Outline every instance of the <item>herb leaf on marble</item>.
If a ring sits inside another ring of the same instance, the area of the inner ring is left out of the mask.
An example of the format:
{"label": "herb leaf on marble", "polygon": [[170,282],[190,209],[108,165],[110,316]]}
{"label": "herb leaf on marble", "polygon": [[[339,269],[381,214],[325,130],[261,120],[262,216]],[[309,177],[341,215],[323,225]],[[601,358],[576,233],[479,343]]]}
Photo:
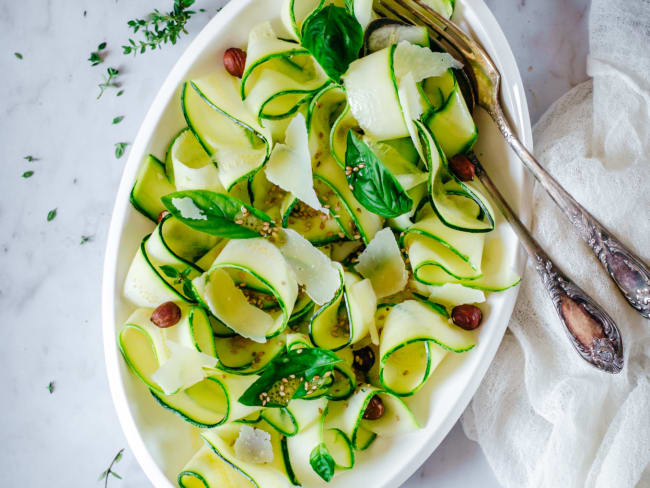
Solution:
{"label": "herb leaf on marble", "polygon": [[20,60],[24,59],[22,54],[18,52],[14,52],[14,56]]}
{"label": "herb leaf on marble", "polygon": [[22,176],[24,178],[29,178],[34,175],[34,171],[30,170],[23,173]]}
{"label": "herb leaf on marble", "polygon": [[123,120],[125,116],[121,115],[122,116],[118,116],[114,118],[113,117],[112,124],[114,125],[119,123]]}
{"label": "herb leaf on marble", "polygon": [[47,215],[47,221],[49,222],[53,220],[57,215],[57,208],[53,208],[55,209],[50,210]]}
{"label": "herb leaf on marble", "polygon": [[123,155],[128,144],[127,142],[120,142],[115,144],[115,158],[120,159]]}
{"label": "herb leaf on marble", "polygon": [[50,381],[47,387],[48,390],[50,394],[53,394],[55,387],[54,381]]}
{"label": "herb leaf on marble", "polygon": [[124,448],[122,448],[115,456],[111,462],[108,468],[99,475],[98,481],[105,480],[104,487],[106,488],[108,485],[108,479],[112,476],[118,479],[123,479],[120,475],[113,471],[113,466],[117,463],[122,459]]}
{"label": "herb leaf on marble", "polygon": [[28,155],[23,158],[29,162],[33,162],[38,160],[38,159],[30,155]]}
{"label": "herb leaf on marble", "polygon": [[161,13],[158,9],[155,9],[144,18],[129,20],[127,24],[132,29],[134,34],[140,32],[145,39],[137,41],[130,38],[127,44],[122,46],[124,55],[132,54],[135,55],[144,53],[148,50],[161,49],[164,44],[170,43],[174,45],[182,34],[188,33],[185,27],[187,22],[195,12],[188,8],[193,5],[195,0],[174,0],[172,11],[165,14]]}
{"label": "herb leaf on marble", "polygon": [[95,66],[103,62],[102,54],[101,51],[102,51],[106,48],[107,44],[106,42],[102,42],[97,46],[97,50],[92,52],[91,53],[88,59],[89,62],[91,62],[91,66]]}
{"label": "herb leaf on marble", "polygon": [[101,98],[105,90],[110,87],[117,88],[119,85],[116,83],[115,79],[119,72],[117,69],[110,67],[107,70],[107,75],[104,75],[104,81],[98,85],[100,89],[100,93],[98,94],[97,99]]}

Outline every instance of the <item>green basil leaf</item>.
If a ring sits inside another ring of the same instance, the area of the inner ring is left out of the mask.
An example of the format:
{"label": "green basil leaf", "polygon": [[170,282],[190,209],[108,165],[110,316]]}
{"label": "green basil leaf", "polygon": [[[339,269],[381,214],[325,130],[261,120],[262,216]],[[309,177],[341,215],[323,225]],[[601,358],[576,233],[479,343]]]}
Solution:
{"label": "green basil leaf", "polygon": [[325,444],[321,443],[313,449],[310,455],[310,464],[315,472],[324,480],[328,482],[333,478],[335,470],[335,461],[328,451]]}
{"label": "green basil leaf", "polygon": [[353,171],[347,171],[347,179],[356,198],[367,210],[386,218],[394,218],[404,214],[411,210],[413,202],[397,180],[365,142],[357,138],[350,129],[347,139],[347,146],[345,158],[346,164]]}
{"label": "green basil leaf", "polygon": [[180,274],[178,270],[172,266],[168,265],[164,265],[160,266],[161,271],[168,277],[171,278],[175,278],[179,277]]}
{"label": "green basil leaf", "polygon": [[267,214],[229,195],[203,190],[190,190],[171,193],[162,197],[162,202],[172,215],[193,229],[213,235],[235,239],[242,239],[260,237],[263,223],[273,221]]}
{"label": "green basil leaf", "polygon": [[343,361],[334,353],[325,349],[304,347],[287,351],[275,358],[269,363],[260,376],[241,396],[238,401],[244,405],[250,406],[285,407],[292,398],[301,398],[307,395],[308,390],[305,386],[305,381],[312,381],[317,375],[321,379],[325,378],[326,374],[332,371],[333,365]]}
{"label": "green basil leaf", "polygon": [[355,17],[345,8],[329,5],[308,18],[303,26],[301,43],[312,55],[331,79],[338,82],[342,74],[346,72],[351,62],[357,59],[363,43],[363,29]]}

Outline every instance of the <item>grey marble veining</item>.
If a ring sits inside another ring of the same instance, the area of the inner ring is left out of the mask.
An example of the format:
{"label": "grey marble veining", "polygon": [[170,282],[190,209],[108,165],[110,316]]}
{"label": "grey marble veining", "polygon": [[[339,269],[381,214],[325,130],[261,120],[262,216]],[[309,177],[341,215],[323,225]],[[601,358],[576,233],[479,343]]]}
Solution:
{"label": "grey marble veining", "polygon": [[[134,58],[122,56],[120,46],[129,36],[125,20],[143,15],[154,6],[164,9],[172,2],[129,2],[122,0],[59,2],[51,0],[0,1],[0,67],[3,73],[0,132],[3,162],[0,168],[0,301],[2,336],[0,343],[0,387],[4,399],[0,417],[0,434],[4,447],[0,462],[3,485],[33,487],[98,486],[97,477],[126,443],[116,419],[105,378],[100,319],[100,283],[105,239],[114,196],[126,157],[115,159],[114,143],[131,142],[161,82],[189,42],[224,1],[199,0],[196,7],[208,10],[195,16],[189,24],[190,33],[175,46]],[[559,96],[584,79],[587,45],[586,22],[589,0],[487,0],[511,43],[524,78],[533,122]],[[470,486],[498,486],[478,446],[467,439],[457,425],[442,445],[405,486],[409,488]],[[128,449],[116,469],[125,480],[111,479],[110,487],[143,487],[150,486]],[[110,89],[97,101],[98,84],[108,65],[119,69],[123,96],[116,97],[117,89]],[[85,60],[102,40],[109,44],[107,61],[94,68]],[[57,208],[57,217],[47,223],[48,211]],[[124,114],[123,122],[112,126],[112,118]],[[31,179],[20,176],[29,169],[35,172]],[[30,163],[23,158],[29,154],[38,159]],[[48,382],[55,382],[52,395],[47,388]],[[81,236],[91,236],[89,241],[81,245]],[[18,60],[13,53],[20,52],[24,59]]]}

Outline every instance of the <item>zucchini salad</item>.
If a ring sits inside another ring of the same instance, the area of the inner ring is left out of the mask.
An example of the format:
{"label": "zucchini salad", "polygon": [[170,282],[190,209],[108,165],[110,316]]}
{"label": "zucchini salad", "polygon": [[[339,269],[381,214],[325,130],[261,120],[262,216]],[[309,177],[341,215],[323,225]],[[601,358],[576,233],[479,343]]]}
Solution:
{"label": "zucchini salad", "polygon": [[[183,488],[318,486],[355,467],[355,459],[377,439],[408,435],[428,420],[414,417],[408,404],[448,355],[464,354],[475,346],[485,294],[514,287],[520,279],[507,265],[507,254],[495,230],[494,209],[473,177],[473,166],[464,155],[475,143],[478,132],[461,90],[461,64],[448,54],[433,51],[426,28],[375,18],[370,0],[284,0],[280,17],[258,25],[250,32],[247,46],[229,48],[212,71],[184,83],[179,98],[186,125],[170,142],[163,162],[151,154],[143,161],[130,196],[134,207],[158,225],[140,244],[124,283],[124,295],[136,309],[119,331],[119,347],[127,365],[152,393],[154,401],[193,425],[203,445],[177,477]],[[446,17],[453,13],[453,0],[430,1]]]}

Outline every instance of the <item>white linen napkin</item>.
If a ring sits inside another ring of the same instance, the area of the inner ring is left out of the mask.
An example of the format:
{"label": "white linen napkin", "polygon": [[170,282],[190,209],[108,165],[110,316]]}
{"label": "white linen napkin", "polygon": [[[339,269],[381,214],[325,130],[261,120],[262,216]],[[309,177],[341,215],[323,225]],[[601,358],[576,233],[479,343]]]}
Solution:
{"label": "white linen napkin", "polygon": [[[479,390],[462,418],[466,435],[480,443],[500,483],[505,487],[606,488],[650,487],[650,323],[630,307],[601,268],[591,251],[575,234],[567,220],[539,186],[534,193],[534,234],[556,262],[613,316],[623,335],[626,366],[618,376],[599,372],[580,359],[570,345],[533,266],[529,261],[509,330]],[[589,74],[594,78],[572,90],[553,105],[534,128],[535,152],[538,159],[583,205],[645,261],[650,263],[650,0],[593,0],[590,15],[590,42]]]}

